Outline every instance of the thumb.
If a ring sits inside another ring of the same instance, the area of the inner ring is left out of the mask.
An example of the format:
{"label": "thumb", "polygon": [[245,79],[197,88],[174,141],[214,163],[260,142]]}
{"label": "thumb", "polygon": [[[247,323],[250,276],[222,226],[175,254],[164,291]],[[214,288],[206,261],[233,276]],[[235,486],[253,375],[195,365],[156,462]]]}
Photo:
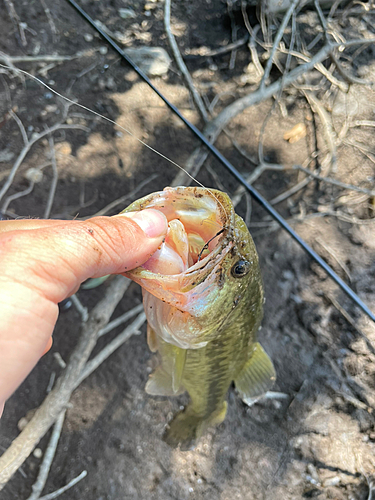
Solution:
{"label": "thumb", "polygon": [[167,222],[165,216],[157,210],[150,209],[139,212],[131,212],[111,217],[97,217],[83,221],[20,220],[0,222],[0,279],[22,281],[22,284],[37,291],[56,304],[74,292],[82,282],[89,278],[125,272],[144,263],[156,250],[161,243],[167,231]]}
{"label": "thumb", "polygon": [[156,250],[161,243],[167,231],[167,222],[165,216],[159,211],[150,209],[139,212],[131,212],[112,217],[98,217],[82,221],[50,221],[36,220],[4,221],[0,222],[0,405],[16,388],[40,358],[51,335],[58,315],[57,303],[73,293],[84,280],[109,274],[121,273],[143,264]]}

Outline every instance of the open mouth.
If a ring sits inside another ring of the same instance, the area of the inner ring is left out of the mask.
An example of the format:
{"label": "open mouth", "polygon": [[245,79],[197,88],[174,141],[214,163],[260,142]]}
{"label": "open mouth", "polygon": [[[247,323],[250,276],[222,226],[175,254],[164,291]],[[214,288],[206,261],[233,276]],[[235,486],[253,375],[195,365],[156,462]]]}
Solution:
{"label": "open mouth", "polygon": [[221,243],[225,238],[228,232],[232,210],[228,211],[227,202],[220,192],[199,188],[166,188],[164,191],[152,194],[132,204],[127,210],[133,210],[151,208],[159,210],[164,213],[168,221],[168,232],[165,240],[160,247],[142,267],[150,272],[169,276],[183,273],[189,269],[199,267],[214,250],[219,248]]}

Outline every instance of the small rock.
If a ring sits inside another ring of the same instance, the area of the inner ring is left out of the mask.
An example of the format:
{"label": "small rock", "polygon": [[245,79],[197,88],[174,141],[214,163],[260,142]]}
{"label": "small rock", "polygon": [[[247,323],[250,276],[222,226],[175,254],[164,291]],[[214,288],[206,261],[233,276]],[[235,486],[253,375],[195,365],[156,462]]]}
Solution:
{"label": "small rock", "polygon": [[36,458],[40,459],[43,455],[43,453],[41,449],[39,448],[35,448],[35,450],[33,452],[33,456]]}
{"label": "small rock", "polygon": [[137,17],[136,16],[136,14],[134,10],[129,8],[120,8],[118,11],[119,16],[123,19],[128,19]]}
{"label": "small rock", "polygon": [[130,48],[124,49],[125,54],[130,57],[135,64],[145,73],[149,76],[162,76],[167,74],[171,63],[171,59],[166,51],[160,47],[141,47],[137,48]]}
{"label": "small rock", "polygon": [[87,34],[84,34],[84,39],[86,42],[90,42],[93,41],[93,35],[89,33],[85,33]]}
{"label": "small rock", "polygon": [[325,487],[334,486],[338,485],[341,481],[340,477],[338,476],[335,476],[328,478],[323,482],[323,486]]}
{"label": "small rock", "polygon": [[99,53],[102,55],[106,55],[108,52],[108,48],[105,46],[103,46],[99,48]]}
{"label": "small rock", "polygon": [[24,428],[25,428],[28,423],[28,419],[25,417],[23,417],[18,421],[17,426],[20,432],[22,432]]}
{"label": "small rock", "polygon": [[42,181],[43,177],[43,173],[40,169],[36,168],[29,168],[25,173],[25,178],[34,183],[38,183]]}

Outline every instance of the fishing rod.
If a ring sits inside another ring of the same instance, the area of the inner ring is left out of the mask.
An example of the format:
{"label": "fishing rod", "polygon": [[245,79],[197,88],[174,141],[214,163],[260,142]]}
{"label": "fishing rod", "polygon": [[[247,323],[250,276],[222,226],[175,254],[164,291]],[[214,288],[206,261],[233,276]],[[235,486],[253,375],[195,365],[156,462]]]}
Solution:
{"label": "fishing rod", "polygon": [[246,180],[242,175],[217,149],[213,144],[211,144],[201,131],[182,115],[178,108],[171,103],[152,83],[146,75],[126,54],[93,20],[74,0],[66,0],[110,45],[136,72],[147,84],[182,121],[204,145],[238,181],[250,194],[289,234],[325,271],[373,322],[375,322],[375,315],[370,309],[359,297],[335,272],[295,231],[291,227],[286,221],[272,206],[252,185],[248,184]]}

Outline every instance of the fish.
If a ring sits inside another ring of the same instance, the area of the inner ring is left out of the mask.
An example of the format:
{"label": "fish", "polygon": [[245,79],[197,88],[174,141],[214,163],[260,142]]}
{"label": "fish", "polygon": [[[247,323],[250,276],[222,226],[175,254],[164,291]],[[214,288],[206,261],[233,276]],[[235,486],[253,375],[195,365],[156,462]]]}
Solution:
{"label": "fish", "polygon": [[228,195],[218,190],[201,187],[167,187],[163,191],[155,192],[135,201],[122,212],[138,211],[148,208],[160,210],[168,219],[168,233],[163,243],[144,265],[124,274],[142,286],[144,308],[147,319],[147,338],[150,351],[158,353],[160,364],[148,379],[145,389],[152,396],[178,396],[186,391],[191,399],[185,410],[178,413],[168,425],[163,438],[170,446],[186,450],[192,449],[209,427],[220,424],[225,418],[227,410],[226,394],[233,381],[239,395],[247,405],[251,405],[265,394],[274,384],[276,375],[273,363],[258,341],[256,335],[262,321],[264,296],[258,256],[253,240],[243,219],[235,213],[233,205]]}

